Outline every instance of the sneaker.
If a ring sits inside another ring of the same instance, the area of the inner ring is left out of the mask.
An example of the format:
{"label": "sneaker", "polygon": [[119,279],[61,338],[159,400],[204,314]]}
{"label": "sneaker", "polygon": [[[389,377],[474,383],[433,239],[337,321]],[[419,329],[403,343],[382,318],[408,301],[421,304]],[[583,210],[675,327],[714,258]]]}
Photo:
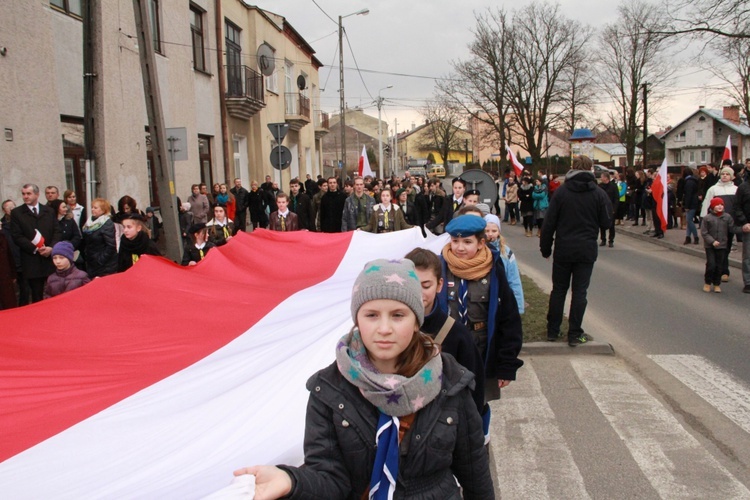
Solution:
{"label": "sneaker", "polygon": [[595,340],[591,336],[585,333],[583,333],[576,337],[569,337],[568,342],[569,346],[574,347]]}
{"label": "sneaker", "polygon": [[719,285],[714,285],[714,293],[721,293],[721,289]]}
{"label": "sneaker", "polygon": [[711,293],[711,285],[709,284],[704,284],[703,287],[703,292],[709,293],[710,291]]}
{"label": "sneaker", "polygon": [[721,277],[721,281],[726,283],[727,282],[729,281],[729,275],[727,274],[723,274]]}
{"label": "sneaker", "polygon": [[563,335],[563,333],[561,332],[556,333],[558,334],[552,334],[548,333],[547,336],[547,341],[552,342],[554,342],[560,339]]}
{"label": "sneaker", "polygon": [[750,293],[750,285],[745,285],[742,291],[744,292],[742,293]]}

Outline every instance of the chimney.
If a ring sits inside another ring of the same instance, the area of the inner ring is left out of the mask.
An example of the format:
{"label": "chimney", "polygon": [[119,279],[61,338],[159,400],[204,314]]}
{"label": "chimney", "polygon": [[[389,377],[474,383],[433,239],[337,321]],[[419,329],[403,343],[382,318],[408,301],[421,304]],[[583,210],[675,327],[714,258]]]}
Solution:
{"label": "chimney", "polygon": [[740,124],[739,113],[739,106],[735,105],[731,106],[723,106],[723,118],[736,124]]}

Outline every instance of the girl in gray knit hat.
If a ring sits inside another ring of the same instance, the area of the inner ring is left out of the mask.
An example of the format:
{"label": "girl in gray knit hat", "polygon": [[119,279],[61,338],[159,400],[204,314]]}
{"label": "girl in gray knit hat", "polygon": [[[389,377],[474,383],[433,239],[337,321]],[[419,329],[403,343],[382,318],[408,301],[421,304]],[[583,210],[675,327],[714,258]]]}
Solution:
{"label": "girl in gray knit hat", "polygon": [[335,362],[309,379],[307,386],[310,391],[304,444],[305,462],[303,467],[277,466],[253,466],[235,471],[235,475],[255,475],[255,500],[273,499],[282,497],[346,499],[433,498],[462,499],[457,479],[466,499],[493,499],[494,492],[483,435],[481,418],[472,400],[473,374],[459,364],[449,355],[441,354],[430,338],[419,331],[424,319],[421,285],[410,260],[376,260],[367,264],[354,283],[351,307],[354,328],[337,343]]}

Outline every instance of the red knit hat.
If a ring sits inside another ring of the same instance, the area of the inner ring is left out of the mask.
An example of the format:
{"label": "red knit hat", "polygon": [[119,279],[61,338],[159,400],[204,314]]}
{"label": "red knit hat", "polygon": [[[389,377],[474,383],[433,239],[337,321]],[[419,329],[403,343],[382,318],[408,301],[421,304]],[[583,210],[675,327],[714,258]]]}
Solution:
{"label": "red knit hat", "polygon": [[718,205],[724,205],[724,203],[723,199],[719,197],[714,197],[710,202],[710,209],[713,210]]}

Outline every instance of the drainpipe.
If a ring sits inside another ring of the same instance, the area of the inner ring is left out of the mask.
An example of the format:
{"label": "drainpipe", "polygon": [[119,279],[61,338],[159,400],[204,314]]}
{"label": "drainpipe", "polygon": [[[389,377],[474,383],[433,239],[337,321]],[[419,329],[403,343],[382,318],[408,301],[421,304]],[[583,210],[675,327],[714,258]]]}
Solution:
{"label": "drainpipe", "polygon": [[223,18],[221,8],[221,0],[215,0],[215,23],[217,54],[217,66],[219,85],[220,109],[221,135],[224,165],[224,180],[228,183],[232,183],[233,177],[230,172],[229,143],[229,136],[227,120],[226,95],[225,93],[226,85],[226,78],[223,66],[224,56],[223,45]]}

